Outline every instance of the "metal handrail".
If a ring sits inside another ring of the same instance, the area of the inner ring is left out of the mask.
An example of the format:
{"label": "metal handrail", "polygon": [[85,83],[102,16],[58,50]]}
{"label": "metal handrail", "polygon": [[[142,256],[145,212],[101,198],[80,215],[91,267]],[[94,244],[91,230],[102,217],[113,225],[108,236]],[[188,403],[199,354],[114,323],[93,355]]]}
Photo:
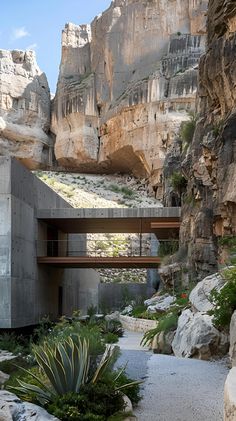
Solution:
{"label": "metal handrail", "polygon": [[[114,239],[116,240],[98,240],[89,239],[85,240],[37,240],[37,253],[38,257],[75,257],[79,256],[104,257],[139,257],[158,256],[158,248],[153,252],[151,248],[151,241],[147,242],[144,238],[140,243],[138,238],[136,241],[124,240]],[[158,243],[168,243],[178,242],[178,240],[162,240]]]}

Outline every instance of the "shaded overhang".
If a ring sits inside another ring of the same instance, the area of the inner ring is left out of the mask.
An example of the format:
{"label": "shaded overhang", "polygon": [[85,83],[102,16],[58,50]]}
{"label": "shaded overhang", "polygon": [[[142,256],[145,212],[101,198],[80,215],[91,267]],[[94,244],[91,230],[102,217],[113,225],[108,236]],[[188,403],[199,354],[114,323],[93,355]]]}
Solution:
{"label": "shaded overhang", "polygon": [[174,237],[178,234],[181,221],[181,208],[174,207],[170,208],[131,208],[97,209],[77,209],[73,208],[59,209],[42,209],[37,211],[37,219],[66,233],[74,234],[79,233],[83,234],[90,233],[155,233],[160,238]]}

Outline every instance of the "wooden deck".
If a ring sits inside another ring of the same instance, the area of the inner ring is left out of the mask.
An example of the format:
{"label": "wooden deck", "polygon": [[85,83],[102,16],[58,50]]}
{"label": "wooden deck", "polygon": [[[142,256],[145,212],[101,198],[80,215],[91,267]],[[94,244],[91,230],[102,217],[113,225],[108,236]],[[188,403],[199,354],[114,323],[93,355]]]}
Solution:
{"label": "wooden deck", "polygon": [[38,264],[41,264],[49,266],[68,268],[93,268],[95,269],[102,268],[158,268],[161,262],[161,258],[152,256],[144,257],[94,257],[83,256],[79,257],[38,257],[37,260]]}

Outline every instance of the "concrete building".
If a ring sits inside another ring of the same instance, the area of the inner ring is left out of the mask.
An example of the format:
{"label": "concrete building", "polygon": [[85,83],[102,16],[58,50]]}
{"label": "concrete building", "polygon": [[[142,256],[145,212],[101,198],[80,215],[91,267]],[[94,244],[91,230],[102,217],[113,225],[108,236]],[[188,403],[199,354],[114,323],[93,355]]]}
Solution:
{"label": "concrete building", "polygon": [[37,239],[45,240],[55,235],[62,239],[65,234],[59,231],[55,232],[54,228],[39,221],[36,216],[38,209],[51,209],[70,208],[69,204],[43,183],[15,159],[0,157],[0,164],[0,328],[16,328],[36,324],[44,315],[49,315],[55,318],[63,314],[71,314],[73,310],[84,309],[92,303],[97,306],[99,277],[95,270],[89,269],[70,269],[41,266],[37,264]]}
{"label": "concrete building", "polygon": [[[0,328],[17,328],[37,324],[43,316],[49,315],[52,319],[62,315],[70,315],[76,310],[86,311],[89,306],[93,305],[97,307],[103,302],[106,306],[111,304],[113,309],[119,306],[126,291],[123,285],[100,285],[99,276],[95,269],[99,267],[148,267],[157,272],[160,260],[156,253],[149,256],[142,254],[142,234],[153,233],[158,239],[178,238],[180,219],[180,208],[130,209],[74,209],[63,199],[16,160],[12,158],[0,157]],[[87,252],[86,233],[109,233],[140,233],[140,247],[138,254],[112,257],[90,257]],[[151,287],[147,284],[128,285],[132,297],[145,296]]]}

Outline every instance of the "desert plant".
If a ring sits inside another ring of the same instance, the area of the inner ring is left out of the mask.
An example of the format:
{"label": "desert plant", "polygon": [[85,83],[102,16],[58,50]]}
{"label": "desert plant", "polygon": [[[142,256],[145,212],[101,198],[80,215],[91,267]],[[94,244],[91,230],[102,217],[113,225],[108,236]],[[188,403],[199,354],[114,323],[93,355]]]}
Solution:
{"label": "desert plant", "polygon": [[215,308],[208,313],[213,316],[213,322],[215,326],[219,328],[228,329],[233,312],[236,310],[236,267],[228,269],[221,273],[227,282],[225,284],[218,292],[215,288],[211,293],[211,300]]}
{"label": "desert plant", "polygon": [[124,332],[124,330],[121,323],[117,320],[104,320],[100,325],[100,329],[102,334],[104,335],[110,333],[111,333],[117,336],[118,337],[122,337]]}
{"label": "desert plant", "polygon": [[[33,384],[18,379],[19,386],[8,387],[22,397],[34,396],[34,400],[42,405],[45,405],[54,400],[59,396],[63,396],[69,393],[80,393],[81,388],[87,384],[93,385],[101,381],[106,373],[112,366],[116,352],[115,348],[107,347],[100,362],[95,366],[90,366],[89,344],[85,339],[81,340],[79,336],[76,338],[74,336],[55,344],[47,343],[46,342],[42,345],[34,347],[34,355],[37,363],[46,380],[40,380],[33,372],[22,368],[23,371],[32,377]],[[116,387],[117,392],[125,386]],[[133,382],[131,385],[135,384],[140,382]],[[38,384],[34,383],[36,379]]]}
{"label": "desert plant", "polygon": [[159,318],[157,325],[157,327],[146,332],[143,337],[141,343],[144,346],[148,344],[153,340],[156,335],[162,332],[166,333],[172,330],[176,329],[178,320],[178,315],[176,312],[172,312],[165,315]]}

